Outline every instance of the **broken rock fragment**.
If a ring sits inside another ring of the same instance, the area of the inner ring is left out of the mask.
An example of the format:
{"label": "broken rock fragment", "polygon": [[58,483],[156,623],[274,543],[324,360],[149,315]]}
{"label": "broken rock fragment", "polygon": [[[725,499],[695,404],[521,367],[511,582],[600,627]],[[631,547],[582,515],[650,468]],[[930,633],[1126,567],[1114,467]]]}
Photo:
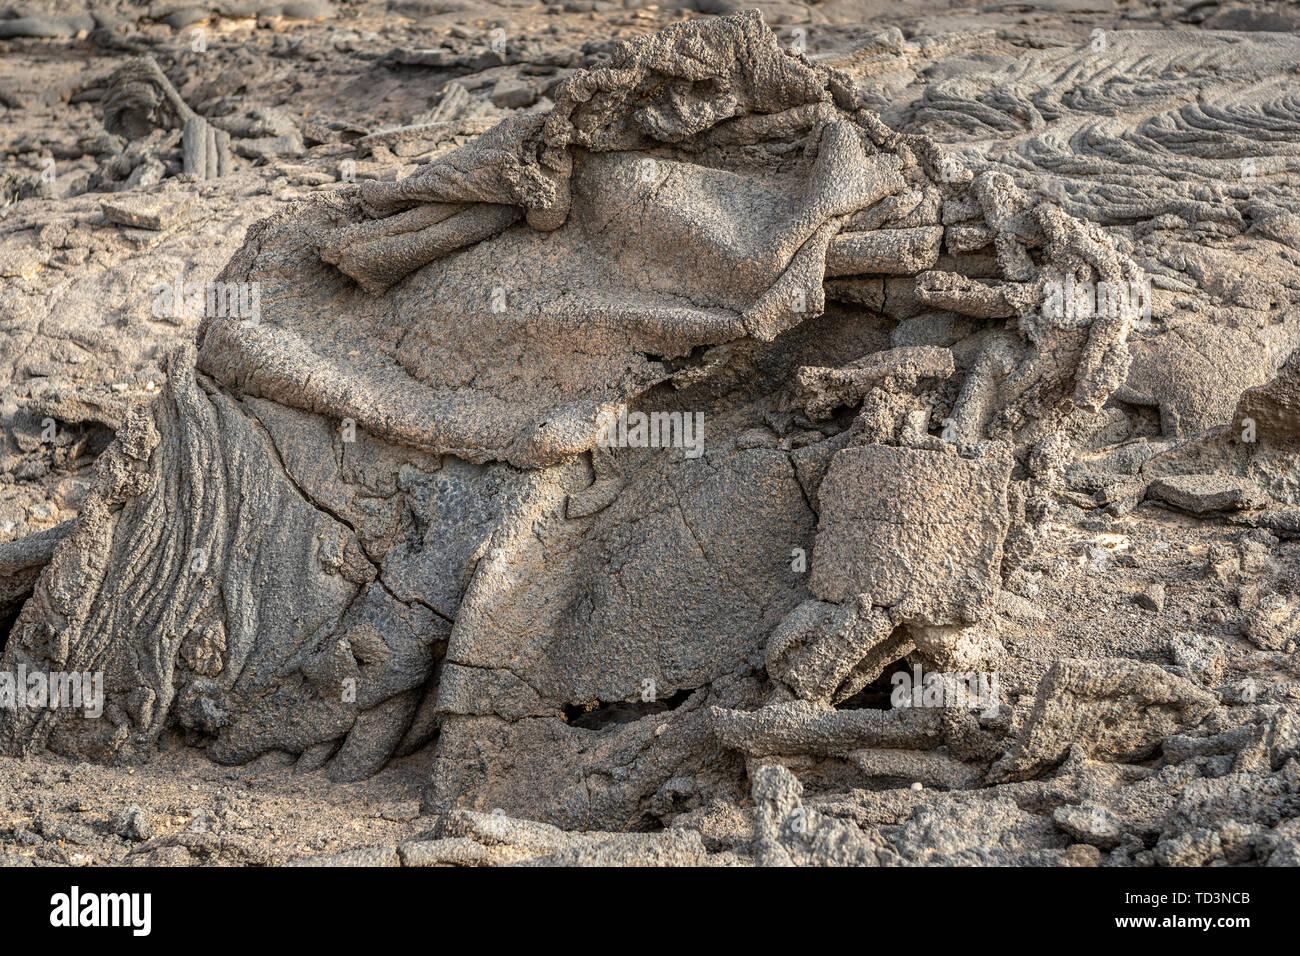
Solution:
{"label": "broken rock fragment", "polygon": [[995,451],[979,459],[964,459],[953,453],[876,445],[845,448],[833,458],[819,492],[822,510],[813,560],[811,590],[821,600],[842,602],[866,593],[876,605],[892,608],[904,620],[931,625],[977,622],[991,612],[999,588],[1002,546],[1008,527],[1007,491],[1012,464],[1009,454]]}
{"label": "broken rock fragment", "polygon": [[1038,686],[1031,714],[1012,751],[990,769],[989,778],[993,781],[1028,778],[1063,760],[1072,745],[1078,744],[1088,756],[1102,760],[1136,760],[1150,755],[1167,736],[1195,727],[1215,708],[1216,698],[1187,680],[1173,675],[1159,666],[1118,658],[1091,659],[1066,659],[1055,662]]}
{"label": "broken rock fragment", "polygon": [[104,126],[110,132],[131,140],[143,139],[156,130],[181,130],[183,135],[183,171],[207,180],[226,175],[230,170],[229,134],[211,125],[188,106],[152,57],[144,56],[130,61],[116,71],[111,78],[102,103]]}
{"label": "broken rock fragment", "polygon": [[169,229],[183,220],[194,204],[190,197],[132,196],[101,201],[100,206],[104,216],[112,222],[131,227],[158,231]]}
{"label": "broken rock fragment", "polygon": [[1244,429],[1246,435],[1260,441],[1289,442],[1300,440],[1300,351],[1296,351],[1282,367],[1274,380],[1265,385],[1249,389],[1242,393],[1233,417],[1233,428]]}
{"label": "broken rock fragment", "polygon": [[1216,474],[1190,474],[1162,477],[1153,482],[1148,489],[1148,496],[1190,513],[1198,515],[1227,511],[1246,510],[1263,507],[1268,504],[1268,497],[1252,480],[1235,476]]}
{"label": "broken rock fragment", "polygon": [[912,391],[922,380],[950,378],[954,370],[953,355],[949,349],[926,346],[909,347],[905,346],[873,354],[842,368],[800,368],[796,373],[794,388],[797,404],[804,408],[812,420],[825,419],[836,407],[858,405],[870,389],[879,385],[894,390]]}
{"label": "broken rock fragment", "polygon": [[851,696],[879,675],[886,665],[901,658],[913,648],[906,634],[894,635],[895,628],[887,613],[860,599],[842,606],[818,601],[806,601],[789,614],[774,631],[766,651],[767,669],[769,676],[786,684],[802,699],[814,702],[834,703]]}

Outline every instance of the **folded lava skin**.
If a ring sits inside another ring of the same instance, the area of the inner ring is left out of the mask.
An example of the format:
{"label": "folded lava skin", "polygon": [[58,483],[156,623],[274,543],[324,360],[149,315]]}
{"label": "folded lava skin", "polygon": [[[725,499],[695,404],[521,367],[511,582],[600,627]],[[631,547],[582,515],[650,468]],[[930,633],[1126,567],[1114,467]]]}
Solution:
{"label": "folded lava skin", "polygon": [[[799,862],[813,852],[782,823],[810,781],[921,779],[952,789],[1028,780],[1067,759],[1141,760],[1212,715],[1220,701],[1191,677],[1127,658],[1057,659],[1025,685],[1017,722],[991,709],[857,708],[908,662],[931,672],[990,674],[1006,656],[998,617],[1018,600],[1004,585],[1049,537],[1085,421],[1116,399],[1155,406],[1164,383],[1132,343],[1151,310],[1149,275],[1103,225],[1110,212],[1031,193],[991,162],[969,168],[923,135],[896,132],[867,108],[849,76],[784,50],[759,13],[686,21],[618,45],[607,62],[561,81],[549,109],[517,114],[399,182],[366,182],[288,206],[254,226],[217,281],[259,290],[259,316],[207,316],[194,345],[175,350],[161,396],[127,413],[71,533],[59,543],[13,627],[0,667],[105,673],[106,706],[95,720],[57,708],[0,710],[0,748],[108,761],[144,760],[173,732],[225,765],[279,752],[337,782],[363,779],[434,741],[426,810],[493,810],[573,829],[635,829],[717,801],[756,802],[765,861]],[[1223,409],[1168,400],[1166,417],[1198,443],[1152,464],[1153,496],[1189,512],[1264,511],[1283,524],[1267,493],[1240,487],[1242,474],[1278,474],[1296,401],[1294,362],[1279,380],[1241,399],[1261,438],[1249,448],[1197,426]],[[704,452],[602,444],[602,422],[628,408],[697,417]],[[1055,294],[1092,289],[1087,310],[1048,307]],[[1209,487],[1198,476],[1212,458],[1237,474]],[[878,848],[853,843],[852,862],[871,862]]]}

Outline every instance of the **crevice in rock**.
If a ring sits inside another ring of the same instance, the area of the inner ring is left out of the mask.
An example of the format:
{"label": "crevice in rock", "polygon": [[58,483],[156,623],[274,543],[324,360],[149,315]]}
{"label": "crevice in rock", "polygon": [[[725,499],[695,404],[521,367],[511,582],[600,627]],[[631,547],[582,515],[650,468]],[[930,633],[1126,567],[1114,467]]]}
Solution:
{"label": "crevice in rock", "polygon": [[893,689],[892,677],[898,673],[910,673],[911,668],[905,658],[901,658],[886,665],[877,678],[856,693],[835,705],[837,710],[891,710],[891,696]]}
{"label": "crevice in rock", "polygon": [[0,654],[4,651],[7,646],[10,634],[21,611],[26,595],[22,595],[16,602],[0,605]]}
{"label": "crevice in rock", "polygon": [[582,704],[567,705],[563,711],[563,719],[571,726],[589,730],[602,730],[609,727],[633,722],[650,715],[675,710],[687,701],[695,689],[687,688],[679,691],[669,697],[650,701],[614,701],[608,702],[597,700]]}

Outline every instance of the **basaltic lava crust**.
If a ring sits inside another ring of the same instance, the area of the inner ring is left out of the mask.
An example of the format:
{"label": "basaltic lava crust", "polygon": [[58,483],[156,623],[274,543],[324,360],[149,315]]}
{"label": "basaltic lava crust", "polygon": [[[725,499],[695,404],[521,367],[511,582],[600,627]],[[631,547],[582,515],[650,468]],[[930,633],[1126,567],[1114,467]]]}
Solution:
{"label": "basaltic lava crust", "polygon": [[[0,540],[1,673],[103,675],[99,713],[60,705],[0,707],[0,752],[21,762],[43,754],[143,773],[180,752],[338,786],[418,767],[421,832],[336,849],[402,863],[1097,864],[1300,863],[1300,662],[1300,272],[1300,113],[1293,84],[1269,72],[1300,54],[1295,33],[1111,32],[1101,42],[1014,49],[1015,36],[952,32],[920,40],[891,29],[810,53],[751,10],[667,22],[583,56],[546,60],[556,81],[519,94],[511,64],[396,50],[382,67],[416,85],[433,70],[503,70],[497,87],[454,84],[431,115],[386,132],[225,107],[138,49],[102,85],[102,133],[121,145],[93,173],[107,227],[132,238],[179,229],[165,204],[199,202],[286,155],[353,164],[338,182],[263,205],[207,271],[150,286],[150,299],[181,308],[196,277],[221,293],[152,346],[160,364],[149,394],[96,392],[51,352],[45,387],[6,393],[11,470],[47,451],[40,423],[80,430],[94,470],[68,519]],[[353,175],[364,157],[419,157],[398,175]],[[207,849],[250,863],[264,850]],[[156,837],[145,854],[195,845]],[[269,851],[271,863],[315,853]],[[403,153],[423,136],[443,146]]]}

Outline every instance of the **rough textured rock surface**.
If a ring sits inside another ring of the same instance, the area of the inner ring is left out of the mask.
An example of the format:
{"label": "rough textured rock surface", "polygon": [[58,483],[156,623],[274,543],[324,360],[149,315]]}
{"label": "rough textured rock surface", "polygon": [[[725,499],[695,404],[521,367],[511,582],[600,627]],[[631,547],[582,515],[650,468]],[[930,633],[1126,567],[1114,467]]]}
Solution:
{"label": "rough textured rock surface", "polygon": [[[101,675],[103,707],[0,706],[5,807],[52,786],[58,795],[0,822],[0,857],[76,863],[66,846],[137,862],[347,865],[1206,865],[1299,861],[1300,712],[1294,705],[1300,623],[1300,434],[1297,380],[1296,34],[1250,29],[1194,3],[1117,31],[1082,8],[1070,22],[1049,12],[968,14],[943,8],[899,31],[882,5],[831,2],[730,13],[541,9],[471,29],[408,4],[258,4],[116,21],[61,2],[57,13],[0,19],[0,46],[45,76],[48,44],[98,48],[98,76],[51,98],[0,68],[0,110],[25,124],[0,140],[0,673]],[[121,775],[157,775],[89,837],[58,813]],[[342,842],[301,821],[290,838],[261,834],[246,818],[306,799],[330,819],[369,820]],[[247,79],[263,54],[253,31],[312,82],[275,72],[261,93]],[[569,43],[537,25],[579,21],[611,22],[615,38]],[[168,773],[203,791],[201,817],[178,820]],[[234,792],[242,779],[273,789],[257,807]],[[76,130],[62,143],[35,132],[58,119]],[[444,25],[437,47],[415,32],[421,18]]]}

